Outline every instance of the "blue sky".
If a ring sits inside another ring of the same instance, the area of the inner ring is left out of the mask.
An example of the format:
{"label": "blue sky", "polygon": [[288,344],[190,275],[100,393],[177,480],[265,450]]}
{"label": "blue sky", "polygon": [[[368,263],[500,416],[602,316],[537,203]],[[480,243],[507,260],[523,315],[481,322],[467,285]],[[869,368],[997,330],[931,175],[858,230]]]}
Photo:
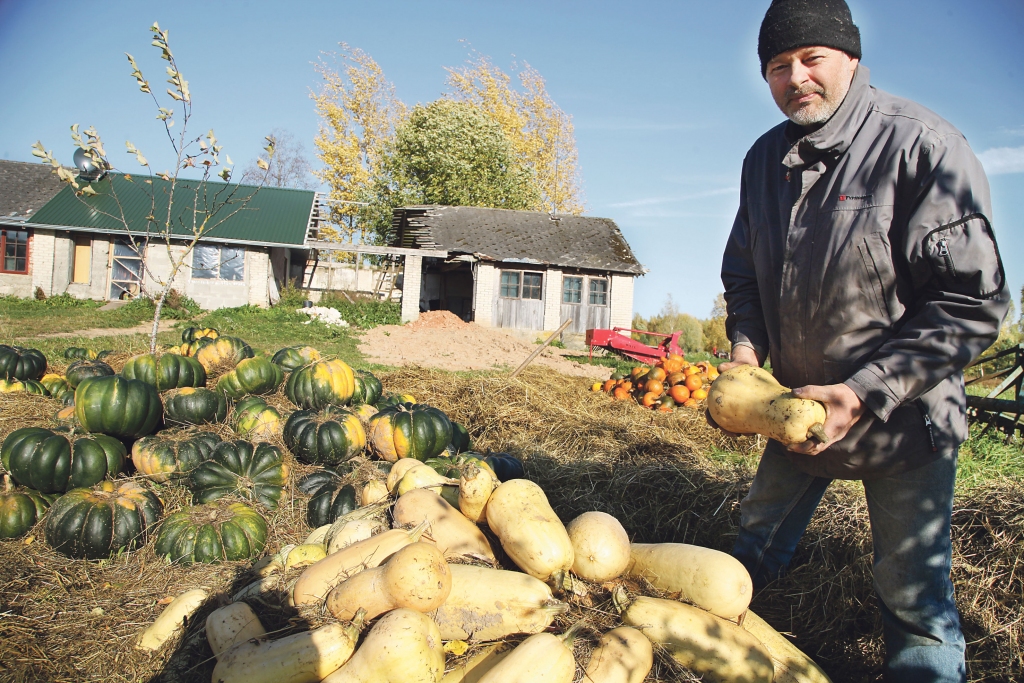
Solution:
{"label": "blue sky", "polygon": [[[553,97],[574,119],[589,214],[614,218],[650,273],[637,282],[635,309],[646,316],[658,311],[669,294],[681,310],[706,317],[721,286],[718,274],[721,255],[737,205],[739,172],[744,153],[760,134],[782,120],[757,69],[756,36],[768,0],[720,0],[716,2],[341,2],[132,2],[113,0],[87,4],[46,0],[0,0],[0,158],[31,161],[30,145],[39,139],[65,162],[71,159],[70,123],[97,126],[115,159],[130,171],[132,160],[122,153],[124,139],[131,139],[157,167],[169,165],[167,144],[148,99],[134,86],[123,52],[132,52],[151,81],[158,81],[164,66],[149,43],[148,26],[155,20],[170,31],[171,45],[193,93],[196,133],[212,127],[236,163],[243,164],[258,153],[262,137],[275,127],[289,130],[310,152],[318,123],[308,95],[318,82],[311,64],[342,41],[365,50],[378,61],[405,103],[429,102],[444,92],[445,66],[459,66],[467,57],[466,41],[508,71],[515,60],[526,60],[543,74]],[[1024,3],[1019,0],[849,0],[862,34],[864,59],[875,86],[925,104],[961,129],[990,172],[996,229],[1011,286],[1019,293],[1024,277],[1024,77]]]}

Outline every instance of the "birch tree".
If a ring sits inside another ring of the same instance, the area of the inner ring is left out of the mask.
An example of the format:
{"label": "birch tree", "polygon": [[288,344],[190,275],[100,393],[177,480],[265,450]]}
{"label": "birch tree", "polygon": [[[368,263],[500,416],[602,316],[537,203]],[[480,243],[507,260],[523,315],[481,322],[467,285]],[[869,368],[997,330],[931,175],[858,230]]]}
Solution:
{"label": "birch tree", "polygon": [[[74,190],[79,200],[123,227],[125,238],[141,258],[141,295],[151,298],[155,307],[150,339],[150,352],[155,353],[162,308],[178,274],[188,266],[190,254],[202,238],[244,209],[258,189],[228,183],[231,177],[233,164],[212,130],[198,136],[189,130],[192,118],[192,95],[169,45],[167,32],[154,23],[150,29],[153,35],[152,45],[160,51],[160,58],[166,63],[168,107],[154,91],[155,85],[144,76],[134,57],[126,53],[131,72],[141,92],[150,96],[174,154],[172,170],[156,171],[142,151],[130,141],[125,142],[126,151],[143,170],[138,176],[118,170],[110,158],[99,133],[92,127],[80,132],[78,123],[71,126],[71,139],[99,171],[111,172],[103,182],[85,180],[60,164],[51,151],[38,141],[32,146],[32,153],[53,167],[53,172]],[[148,198],[150,207],[144,226],[133,225],[121,197],[134,188],[141,189]],[[151,267],[147,248],[152,238],[162,242],[170,267],[168,272],[159,272]],[[265,182],[274,156],[275,140],[268,136],[264,157],[255,162],[264,174],[259,183]],[[200,171],[200,179],[188,179],[183,174]],[[224,183],[210,182],[218,176]]]}

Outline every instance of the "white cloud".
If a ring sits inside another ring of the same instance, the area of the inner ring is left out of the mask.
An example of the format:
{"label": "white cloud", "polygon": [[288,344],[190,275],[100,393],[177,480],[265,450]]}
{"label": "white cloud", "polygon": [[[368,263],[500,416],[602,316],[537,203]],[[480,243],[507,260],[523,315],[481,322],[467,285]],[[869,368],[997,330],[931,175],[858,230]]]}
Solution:
{"label": "white cloud", "polygon": [[988,174],[993,175],[1017,173],[1024,173],[1024,146],[1019,147],[1001,147],[989,149],[981,152],[978,156]]}
{"label": "white cloud", "polygon": [[654,197],[608,204],[609,207],[620,208],[625,208],[649,206],[682,202],[716,196],[732,194],[738,195],[739,191],[739,187],[726,187],[708,190],[685,195],[670,197]]}

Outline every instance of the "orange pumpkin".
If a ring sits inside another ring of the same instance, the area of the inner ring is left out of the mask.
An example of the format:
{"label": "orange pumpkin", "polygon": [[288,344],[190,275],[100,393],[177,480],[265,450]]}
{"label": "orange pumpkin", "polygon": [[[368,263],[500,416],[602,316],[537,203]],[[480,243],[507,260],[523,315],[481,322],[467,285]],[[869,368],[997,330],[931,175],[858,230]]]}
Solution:
{"label": "orange pumpkin", "polygon": [[646,382],[645,388],[648,393],[653,393],[660,397],[663,395],[665,390],[663,382],[656,379],[651,379]]}
{"label": "orange pumpkin", "polygon": [[690,398],[690,392],[685,385],[675,385],[670,388],[669,394],[676,403],[682,404]]}
{"label": "orange pumpkin", "polygon": [[613,398],[616,400],[627,400],[630,396],[629,392],[622,387],[617,387],[613,393]]}
{"label": "orange pumpkin", "polygon": [[686,378],[685,383],[685,387],[692,392],[696,390],[701,388],[703,384],[703,380],[700,374],[691,374]]}
{"label": "orange pumpkin", "polygon": [[610,393],[614,388],[616,384],[615,380],[608,379],[604,384],[604,391]]}
{"label": "orange pumpkin", "polygon": [[631,369],[630,374],[631,377],[635,378],[647,372],[648,368],[644,366],[636,366]]}
{"label": "orange pumpkin", "polygon": [[708,369],[706,374],[709,381],[714,381],[720,374],[716,367],[712,366]]}
{"label": "orange pumpkin", "polygon": [[647,392],[643,397],[641,402],[644,407],[650,408],[657,402],[660,397],[661,396],[652,392]]}
{"label": "orange pumpkin", "polygon": [[633,382],[626,380],[621,382],[619,386],[627,392],[631,391],[633,388]]}
{"label": "orange pumpkin", "polygon": [[666,383],[672,386],[685,382],[686,377],[684,373],[680,371],[669,374],[666,378]]}
{"label": "orange pumpkin", "polygon": [[696,374],[701,374],[702,370],[699,366],[695,365],[691,365],[686,367],[683,371],[686,376],[690,376]]}
{"label": "orange pumpkin", "polygon": [[662,363],[662,368],[670,375],[679,371],[682,370],[682,359],[676,359],[671,357],[671,356]]}
{"label": "orange pumpkin", "polygon": [[686,407],[693,408],[697,408],[698,404],[696,400],[692,398],[686,400],[683,405]]}
{"label": "orange pumpkin", "polygon": [[701,401],[706,399],[708,395],[708,391],[703,388],[699,388],[692,392],[691,397],[696,400]]}
{"label": "orange pumpkin", "polygon": [[664,369],[659,367],[655,367],[650,370],[647,375],[648,380],[656,380],[661,381],[665,379],[667,375]]}

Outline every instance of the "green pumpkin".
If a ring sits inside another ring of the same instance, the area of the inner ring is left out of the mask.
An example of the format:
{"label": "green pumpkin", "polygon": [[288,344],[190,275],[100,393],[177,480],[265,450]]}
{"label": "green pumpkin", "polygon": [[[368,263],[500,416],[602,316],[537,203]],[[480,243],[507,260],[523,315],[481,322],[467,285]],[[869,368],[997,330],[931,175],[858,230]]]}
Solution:
{"label": "green pumpkin", "polygon": [[0,344],[0,378],[10,380],[39,380],[46,372],[47,364],[45,356],[39,350],[25,347]]}
{"label": "green pumpkin", "polygon": [[245,504],[233,502],[197,506],[174,513],[164,519],[154,545],[155,554],[177,564],[208,563],[246,560],[259,556],[267,543],[268,525],[260,514]]}
{"label": "green pumpkin", "polygon": [[48,395],[52,397],[57,398],[66,392],[72,389],[64,376],[52,373],[43,376],[39,381],[46,390]]}
{"label": "green pumpkin", "polygon": [[284,380],[284,374],[282,368],[263,357],[255,357],[240,361],[233,369],[221,377],[217,384],[217,389],[223,392],[231,399],[237,400],[247,395],[264,395],[274,393]]}
{"label": "green pumpkin", "polygon": [[222,441],[215,433],[188,429],[168,429],[138,440],[132,445],[132,460],[138,472],[159,483],[186,476],[201,463],[209,458],[217,444]]}
{"label": "green pumpkin", "polygon": [[310,527],[315,528],[335,522],[341,516],[356,509],[357,505],[355,488],[350,484],[345,484],[343,479],[336,473],[328,469],[308,475],[298,484],[301,492],[312,495],[307,504],[307,523]]}
{"label": "green pumpkin", "polygon": [[221,336],[213,339],[207,338],[202,338],[197,349],[194,354],[194,358],[202,364],[208,373],[220,369],[230,369],[246,358],[252,358],[254,354],[250,346],[242,340],[234,337]]}
{"label": "green pumpkin", "polygon": [[164,405],[165,420],[168,424],[185,425],[199,425],[223,422],[227,416],[227,402],[225,397],[221,392],[199,387],[186,387],[165,392],[162,396]]}
{"label": "green pumpkin", "polygon": [[446,449],[449,453],[457,454],[469,451],[472,449],[471,439],[465,427],[459,423],[452,421],[452,439]]}
{"label": "green pumpkin", "polygon": [[97,352],[83,347],[70,347],[64,350],[64,358],[68,360],[79,360],[83,359],[90,360],[96,360],[98,356]]}
{"label": "green pumpkin", "polygon": [[40,382],[28,379],[24,380],[8,380],[0,379],[0,393],[10,393],[23,392],[43,396],[47,396],[48,392]]}
{"label": "green pumpkin", "polygon": [[298,407],[309,410],[320,410],[329,405],[347,405],[351,400],[355,388],[353,371],[347,364],[338,359],[317,361],[292,372],[287,383],[285,392],[288,398]]}
{"label": "green pumpkin", "polygon": [[182,331],[182,342],[188,344],[204,338],[211,339],[217,339],[220,335],[219,331],[213,328],[207,328],[189,327]]}
{"label": "green pumpkin", "polygon": [[153,386],[143,382],[115,375],[84,380],[75,391],[75,415],[82,427],[88,432],[108,434],[119,438],[133,439],[152,433],[162,419],[162,407],[159,395]]}
{"label": "green pumpkin", "polygon": [[401,404],[383,409],[370,418],[367,432],[370,445],[373,452],[383,459],[394,462],[401,458],[411,457],[421,460],[426,460],[442,453],[452,440],[452,423],[443,412],[426,404]]}
{"label": "green pumpkin", "polygon": [[383,391],[383,387],[381,381],[370,372],[360,370],[355,373],[354,382],[354,392],[351,400],[353,405],[368,404],[372,405],[377,403],[381,398]]}
{"label": "green pumpkin", "polygon": [[386,408],[408,403],[409,404],[415,404],[416,402],[415,398],[409,394],[395,393],[397,394],[390,394],[387,396],[378,400],[374,405],[380,410]]}
{"label": "green pumpkin", "polygon": [[305,463],[323,465],[335,465],[349,460],[362,452],[366,446],[366,433],[357,415],[343,408],[330,407],[321,413],[301,410],[291,414],[284,426],[283,435],[285,443],[298,460]]}
{"label": "green pumpkin", "polygon": [[114,482],[104,481],[98,487],[73,489],[55,501],[51,507],[45,523],[45,539],[54,550],[72,558],[83,559],[95,559],[108,558],[122,550],[131,551],[145,544],[163,510],[163,504],[157,496],[137,482],[128,481],[116,486]]}
{"label": "green pumpkin", "polygon": [[271,509],[276,508],[283,494],[288,478],[289,470],[280,449],[267,443],[261,443],[254,446],[248,442],[239,440],[222,442],[216,446],[209,459],[194,469],[189,478],[189,487],[192,493],[194,503],[207,503],[228,495],[237,495],[260,503]]}
{"label": "green pumpkin", "polygon": [[72,389],[76,389],[84,380],[99,377],[108,377],[116,374],[111,366],[102,361],[96,360],[79,360],[70,364],[65,373],[66,380]]}
{"label": "green pumpkin", "polygon": [[46,493],[62,493],[71,489],[91,486],[107,478],[112,478],[123,471],[127,457],[127,449],[118,439],[101,434],[78,436],[61,433],[38,427],[27,427],[13,431],[5,438],[0,451],[0,461],[18,484]]}
{"label": "green pumpkin", "polygon": [[0,539],[18,538],[26,534],[45,514],[47,509],[58,496],[51,494],[44,494],[28,489],[18,491],[13,489],[9,477],[5,476],[5,490],[0,493]]}
{"label": "green pumpkin", "polygon": [[126,378],[140,380],[152,385],[160,392],[183,387],[205,387],[207,380],[206,369],[193,358],[167,353],[157,358],[152,353],[135,356],[128,360],[120,374]]}
{"label": "green pumpkin", "polygon": [[271,360],[274,364],[278,365],[286,372],[291,372],[299,368],[312,363],[323,358],[318,350],[309,346],[293,346],[280,349],[273,356]]}
{"label": "green pumpkin", "polygon": [[281,437],[284,421],[280,413],[274,408],[268,405],[264,399],[255,396],[251,396],[243,399],[235,405],[231,418],[231,426],[236,433],[243,438],[252,441],[270,441]]}

